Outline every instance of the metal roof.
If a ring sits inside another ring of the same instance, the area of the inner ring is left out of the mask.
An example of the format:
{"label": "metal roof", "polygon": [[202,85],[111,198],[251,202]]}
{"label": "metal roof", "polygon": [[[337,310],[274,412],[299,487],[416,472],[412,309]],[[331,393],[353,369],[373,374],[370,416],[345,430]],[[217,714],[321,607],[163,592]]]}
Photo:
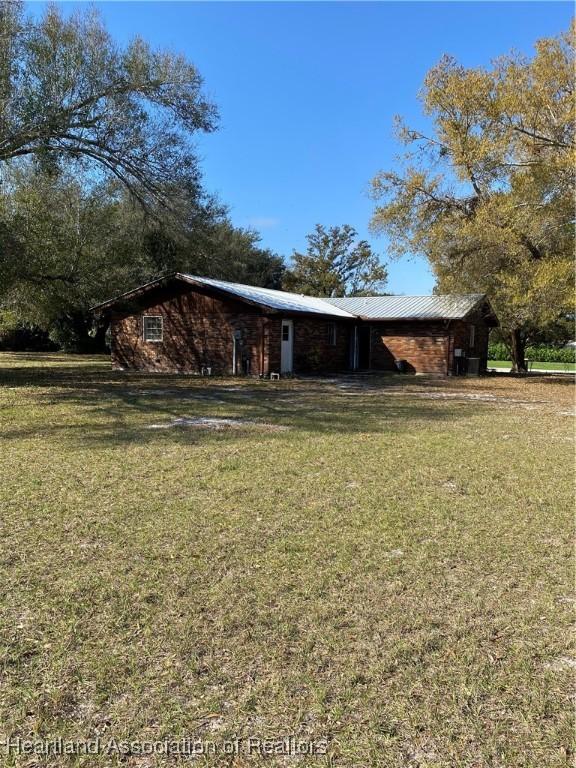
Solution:
{"label": "metal roof", "polygon": [[486,298],[484,294],[470,294],[466,295],[399,296],[356,297],[342,298],[328,298],[323,300],[333,305],[345,310],[359,317],[369,319],[392,320],[409,319],[417,320],[444,319],[462,319],[482,301]]}
{"label": "metal roof", "polygon": [[314,297],[197,276],[184,273],[174,273],[155,280],[91,308],[93,310],[100,310],[134,298],[172,279],[182,280],[190,284],[211,287],[244,300],[276,310],[288,312],[298,312],[351,319],[360,318],[376,320],[403,320],[462,319],[483,301],[488,304],[490,314],[494,315],[484,294],[415,296],[388,296],[329,298]]}
{"label": "metal roof", "polygon": [[180,273],[178,276],[190,283],[204,285],[218,289],[246,300],[278,310],[289,312],[301,312],[340,317],[352,318],[355,316],[345,308],[327,303],[325,299],[276,290],[263,288]]}

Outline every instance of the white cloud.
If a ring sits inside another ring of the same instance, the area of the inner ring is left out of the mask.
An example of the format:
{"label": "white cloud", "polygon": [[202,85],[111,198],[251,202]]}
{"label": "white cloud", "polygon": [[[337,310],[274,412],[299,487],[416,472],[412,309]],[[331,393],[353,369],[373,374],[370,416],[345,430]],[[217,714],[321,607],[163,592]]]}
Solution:
{"label": "white cloud", "polygon": [[273,217],[265,217],[253,217],[247,220],[247,224],[251,227],[258,229],[267,229],[275,227],[280,223],[280,219]]}

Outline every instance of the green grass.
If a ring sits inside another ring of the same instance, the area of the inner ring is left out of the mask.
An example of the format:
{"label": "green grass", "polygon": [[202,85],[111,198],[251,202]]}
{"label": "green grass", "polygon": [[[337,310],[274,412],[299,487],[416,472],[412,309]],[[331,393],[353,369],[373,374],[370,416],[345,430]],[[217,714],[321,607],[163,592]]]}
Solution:
{"label": "green grass", "polygon": [[[565,363],[543,362],[531,361],[530,366],[531,370],[536,370],[567,372],[576,372],[576,365],[573,363]],[[488,363],[488,368],[502,368],[510,371],[512,364],[510,361],[500,361],[490,360]]]}
{"label": "green grass", "polygon": [[[230,736],[327,740],[328,754],[302,757],[208,754],[191,764],[212,766],[283,765],[405,768],[549,768],[569,765],[573,724],[569,632],[573,603],[572,381],[548,377],[432,380],[397,376],[360,379],[366,386],[326,380],[259,382],[111,373],[104,358],[0,354],[0,583],[3,593],[0,603],[0,736],[141,739],[189,736],[220,744]],[[219,431],[197,428],[148,429],[183,415],[249,419],[255,423]],[[112,766],[117,758],[100,756],[50,757],[49,766]],[[177,764],[175,758],[128,756],[119,764],[141,768]],[[29,756],[3,755],[3,765],[41,765]]]}

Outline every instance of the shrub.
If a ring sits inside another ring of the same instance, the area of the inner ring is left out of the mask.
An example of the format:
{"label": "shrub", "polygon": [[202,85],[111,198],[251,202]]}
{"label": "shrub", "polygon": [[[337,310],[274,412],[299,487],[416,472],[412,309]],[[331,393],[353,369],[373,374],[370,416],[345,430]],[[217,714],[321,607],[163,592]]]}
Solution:
{"label": "shrub", "polygon": [[543,362],[572,363],[576,363],[576,349],[569,347],[533,346],[532,346],[527,348],[526,353],[526,357],[530,360]]}
{"label": "shrub", "polygon": [[505,344],[501,342],[496,342],[494,343],[490,343],[488,349],[488,358],[491,360],[499,360],[506,361],[510,360],[510,354]]}
{"label": "shrub", "polygon": [[[576,348],[566,347],[557,347],[541,345],[529,346],[526,349],[526,359],[538,362],[571,363],[576,363]],[[489,343],[488,357],[492,360],[510,361],[511,357],[508,348],[502,343]]]}
{"label": "shrub", "polygon": [[9,309],[4,307],[0,307],[0,351],[52,351],[58,348],[49,338],[47,332],[32,324],[20,321],[16,313]]}

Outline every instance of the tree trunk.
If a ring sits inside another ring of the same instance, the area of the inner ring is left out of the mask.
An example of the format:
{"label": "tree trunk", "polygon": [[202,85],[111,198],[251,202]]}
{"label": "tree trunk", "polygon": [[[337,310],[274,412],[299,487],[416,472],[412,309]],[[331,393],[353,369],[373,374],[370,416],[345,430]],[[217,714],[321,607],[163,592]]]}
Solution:
{"label": "tree trunk", "polygon": [[516,328],[510,334],[510,348],[512,360],[512,372],[521,374],[527,373],[527,367],[525,357],[525,339],[520,329]]}
{"label": "tree trunk", "polygon": [[106,340],[106,334],[110,325],[110,321],[107,319],[100,319],[97,321],[96,330],[93,339],[95,353],[104,353],[108,351]]}

